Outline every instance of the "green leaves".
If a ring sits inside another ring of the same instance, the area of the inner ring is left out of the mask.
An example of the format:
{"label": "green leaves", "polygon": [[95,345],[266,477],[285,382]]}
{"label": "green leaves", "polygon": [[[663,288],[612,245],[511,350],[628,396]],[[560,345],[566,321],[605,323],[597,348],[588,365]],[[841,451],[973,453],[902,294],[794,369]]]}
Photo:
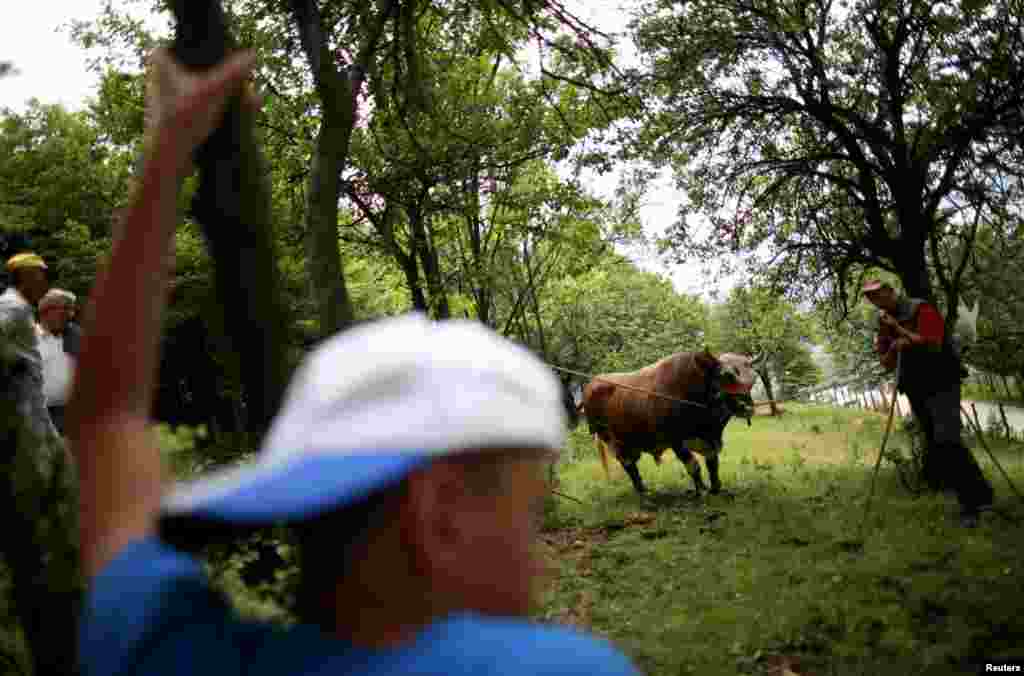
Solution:
{"label": "green leaves", "polygon": [[[696,238],[675,230],[670,238],[679,261],[701,260],[735,250],[765,253],[755,271],[761,279],[784,280],[792,297],[821,298],[837,293],[852,264],[896,269],[916,295],[926,295],[956,268],[925,250],[928,238],[939,237],[938,249],[964,235],[976,213],[989,219],[1007,207],[1022,208],[1021,196],[997,188],[1024,171],[1017,136],[1019,103],[1024,92],[1024,79],[1014,76],[1024,65],[1020,16],[1008,17],[1003,3],[969,0],[951,5],[863,2],[851,8],[791,0],[753,5],[735,0],[649,0],[642,5],[631,28],[645,67],[633,77],[634,88],[648,103],[631,148],[653,162],[670,162],[696,216],[727,221],[751,217],[741,236],[725,237],[714,231]],[[938,211],[953,200],[958,203],[959,216],[948,224]]]}
{"label": "green leaves", "polygon": [[587,272],[554,283],[544,305],[544,315],[548,318],[554,359],[560,365],[590,373],[634,370],[675,352],[700,349],[704,338],[705,309],[698,299],[677,294],[668,281],[653,273],[642,271],[618,256],[609,256]]}
{"label": "green leaves", "polygon": [[720,352],[737,352],[760,356],[754,366],[763,380],[774,380],[783,390],[771,393],[778,397],[788,397],[800,388],[817,383],[823,375],[811,357],[809,346],[816,336],[817,331],[811,318],[768,288],[757,286],[740,286],[733,289],[724,303],[712,308],[709,332],[714,349]]}

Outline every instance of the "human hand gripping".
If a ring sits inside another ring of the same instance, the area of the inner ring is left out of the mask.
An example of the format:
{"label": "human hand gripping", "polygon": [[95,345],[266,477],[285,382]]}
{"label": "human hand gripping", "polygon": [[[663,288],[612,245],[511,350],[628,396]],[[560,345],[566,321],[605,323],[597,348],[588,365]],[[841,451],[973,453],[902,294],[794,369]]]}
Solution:
{"label": "human hand gripping", "polygon": [[148,424],[154,396],[160,334],[174,233],[177,222],[177,191],[191,167],[191,156],[219,124],[230,97],[239,92],[255,61],[252,52],[236,53],[209,71],[189,72],[164,49],[156,49],[150,56],[146,102],[147,111],[144,161],[122,216],[108,262],[97,271],[68,410],[68,429],[77,463],[79,480],[81,554],[84,573],[91,578],[126,545],[154,533],[163,487],[160,449]]}
{"label": "human hand gripping", "polygon": [[[183,179],[192,169],[191,159],[194,151],[206,140],[219,124],[230,97],[239,91],[255,65],[255,53],[249,50],[235,53],[210,70],[199,72],[189,71],[175,59],[167,48],[156,48],[150,55],[146,94],[145,135],[147,145],[152,144],[154,152],[168,154],[178,178]],[[258,98],[250,87],[243,88],[243,104],[254,108],[259,106]]]}

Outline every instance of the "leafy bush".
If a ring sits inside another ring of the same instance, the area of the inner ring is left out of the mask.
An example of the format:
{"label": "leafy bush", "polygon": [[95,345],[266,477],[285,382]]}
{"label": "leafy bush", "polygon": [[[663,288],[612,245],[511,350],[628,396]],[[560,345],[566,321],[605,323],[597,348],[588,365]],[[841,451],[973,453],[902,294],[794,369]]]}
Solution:
{"label": "leafy bush", "polygon": [[[240,613],[251,618],[289,622],[293,620],[291,610],[294,600],[294,590],[298,581],[297,557],[288,530],[281,528],[263,530],[225,542],[219,542],[205,546],[202,553],[212,584],[230,597]],[[209,437],[205,426],[193,427],[157,424],[156,431],[165,462],[176,480],[191,480],[208,469],[213,461],[198,445]]]}
{"label": "leafy bush", "polygon": [[158,442],[163,453],[165,464],[176,480],[187,480],[196,476],[205,464],[202,457],[197,450],[198,442],[205,440],[208,436],[206,426],[190,427],[182,425],[175,427],[159,422],[155,427],[158,438]]}

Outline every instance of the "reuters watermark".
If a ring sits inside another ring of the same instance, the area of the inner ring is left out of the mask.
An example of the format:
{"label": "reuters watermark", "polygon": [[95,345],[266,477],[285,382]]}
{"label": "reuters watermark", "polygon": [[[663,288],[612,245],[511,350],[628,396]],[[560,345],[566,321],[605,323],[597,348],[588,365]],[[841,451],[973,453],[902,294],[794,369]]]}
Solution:
{"label": "reuters watermark", "polygon": [[997,658],[999,659],[987,660],[978,663],[978,674],[1007,674],[1011,673],[1024,674],[1024,659],[1020,658]]}

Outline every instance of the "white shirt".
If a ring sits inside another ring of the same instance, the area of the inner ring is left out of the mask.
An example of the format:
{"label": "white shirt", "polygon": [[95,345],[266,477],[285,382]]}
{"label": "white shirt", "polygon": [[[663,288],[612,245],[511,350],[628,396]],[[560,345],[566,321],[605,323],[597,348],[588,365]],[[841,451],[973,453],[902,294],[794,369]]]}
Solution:
{"label": "white shirt", "polygon": [[73,357],[65,352],[63,348],[63,338],[53,335],[42,326],[37,325],[37,331],[43,367],[43,390],[47,406],[55,406],[64,405],[68,398],[75,361]]}

